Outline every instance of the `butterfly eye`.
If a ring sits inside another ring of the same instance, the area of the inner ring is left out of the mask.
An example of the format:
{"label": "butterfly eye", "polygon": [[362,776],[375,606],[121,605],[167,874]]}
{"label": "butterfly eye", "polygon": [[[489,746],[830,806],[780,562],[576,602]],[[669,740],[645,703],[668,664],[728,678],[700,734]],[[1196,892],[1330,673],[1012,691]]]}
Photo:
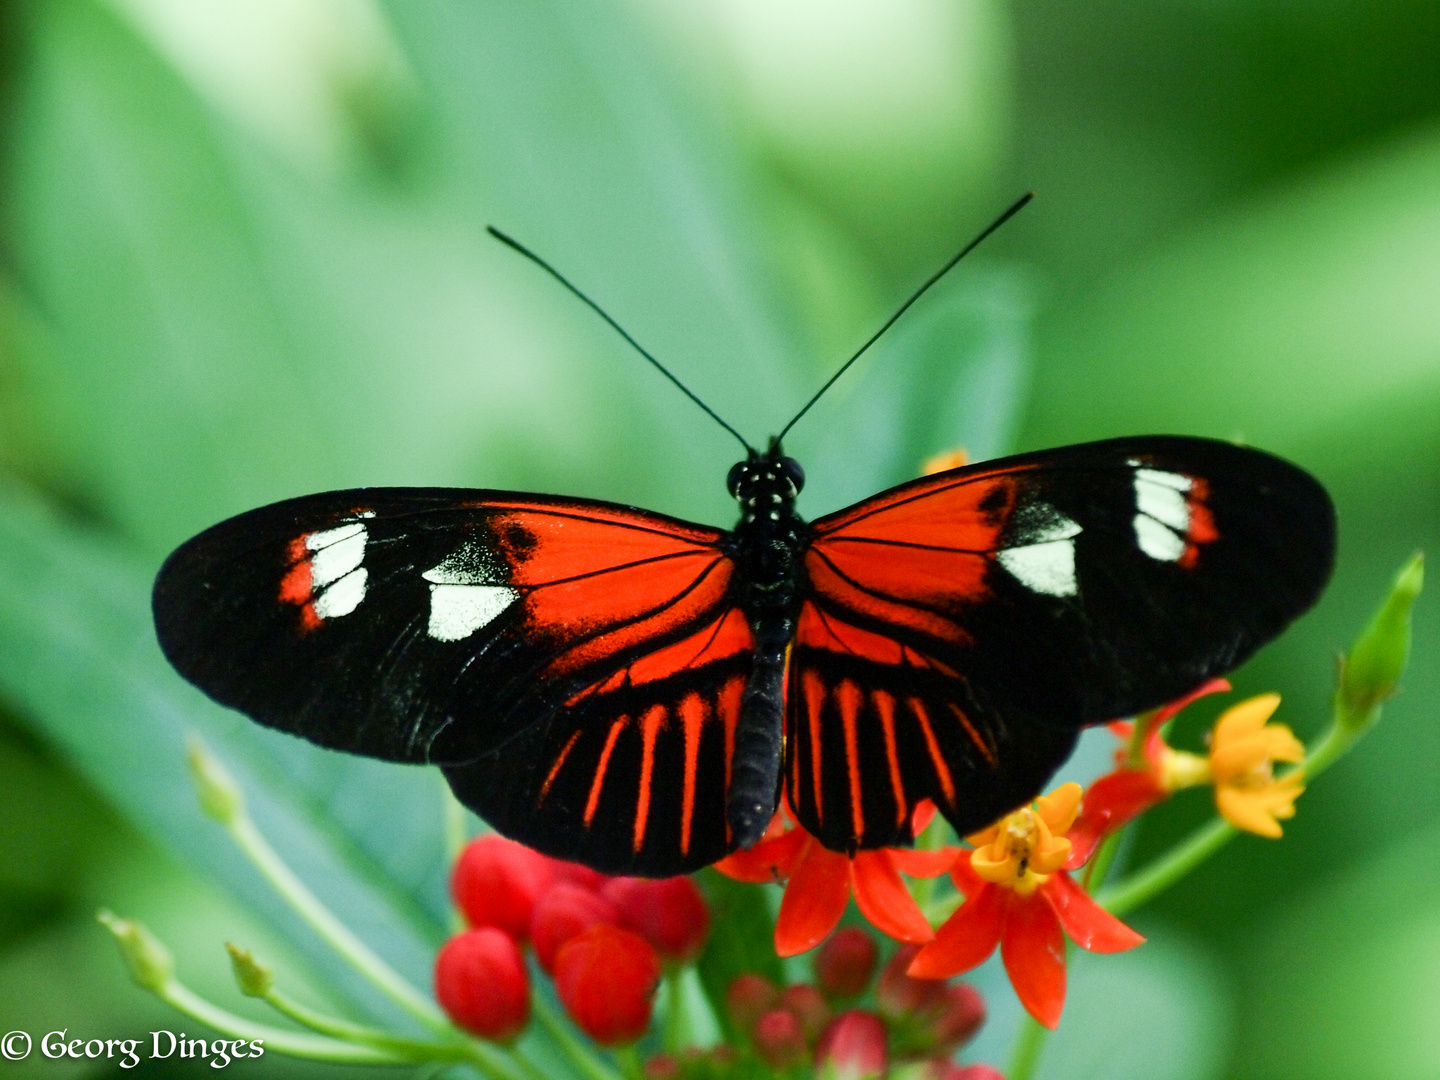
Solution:
{"label": "butterfly eye", "polygon": [[727,476],[726,484],[729,491],[733,497],[738,497],[740,484],[746,473],[747,462],[737,462],[730,470]]}
{"label": "butterfly eye", "polygon": [[789,457],[783,457],[780,462],[783,473],[792,484],[797,495],[803,489],[805,481],[804,471],[798,461]]}

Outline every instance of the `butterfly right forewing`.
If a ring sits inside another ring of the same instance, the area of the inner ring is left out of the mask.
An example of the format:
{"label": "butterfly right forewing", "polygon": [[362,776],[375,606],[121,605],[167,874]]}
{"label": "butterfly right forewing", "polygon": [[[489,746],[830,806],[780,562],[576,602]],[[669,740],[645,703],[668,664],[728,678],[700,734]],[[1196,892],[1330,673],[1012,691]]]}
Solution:
{"label": "butterfly right forewing", "polygon": [[[813,616],[797,635],[789,697],[789,783],[801,794],[801,821],[836,847],[877,846],[907,837],[894,790],[932,796],[963,833],[995,817],[991,794],[1013,806],[1030,797],[1066,756],[1078,728],[1160,705],[1241,662],[1314,602],[1328,577],[1336,543],[1333,507],[1321,486],[1301,470],[1259,451],[1208,440],[1154,436],[1083,445],[1012,458],[916,480],[816,522],[806,564]],[[887,707],[904,745],[897,772],[884,753]],[[928,725],[894,691],[918,686]],[[963,796],[956,775],[974,776],[985,794]],[[809,784],[821,797],[805,801],[806,768],[819,771]]]}

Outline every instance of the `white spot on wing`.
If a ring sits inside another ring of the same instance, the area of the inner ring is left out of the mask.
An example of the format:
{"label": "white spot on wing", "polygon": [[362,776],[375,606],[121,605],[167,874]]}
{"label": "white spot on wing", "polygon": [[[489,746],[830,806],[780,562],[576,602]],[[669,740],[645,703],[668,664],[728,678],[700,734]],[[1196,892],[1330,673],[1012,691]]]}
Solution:
{"label": "white spot on wing", "polygon": [[1191,486],[1190,478],[1146,469],[1136,471],[1134,482],[1137,510],[1183,534],[1188,530],[1190,513],[1185,494]]}
{"label": "white spot on wing", "polygon": [[491,552],[478,542],[470,541],[446,557],[441,563],[421,575],[425,580],[436,584],[451,585],[493,586],[503,584],[504,580],[496,565],[496,561]]}
{"label": "white spot on wing", "polygon": [[1145,554],[1156,560],[1170,562],[1178,561],[1184,553],[1186,545],[1183,538],[1166,525],[1143,513],[1138,513],[1133,520],[1138,545]]}
{"label": "white spot on wing", "polygon": [[311,571],[312,587],[318,589],[338,581],[358,568],[362,564],[367,538],[367,528],[361,524],[355,524],[310,534],[306,539],[306,545],[314,553],[311,559]]}
{"label": "white spot on wing", "polygon": [[[437,640],[450,642],[462,640],[488,624],[514,603],[520,594],[506,586],[442,583],[432,583],[428,627],[429,636]],[[422,575],[429,579],[434,570]]]}
{"label": "white spot on wing", "polygon": [[368,571],[362,568],[352,570],[334,582],[320,595],[313,602],[313,610],[320,619],[329,619],[347,615],[354,611],[365,597],[368,577]]}
{"label": "white spot on wing", "polygon": [[1057,597],[1077,595],[1074,537],[1083,531],[1081,526],[1050,504],[1036,501],[1019,508],[1009,527],[1009,536],[1017,545],[997,552],[996,558],[1009,573],[1034,592]]}

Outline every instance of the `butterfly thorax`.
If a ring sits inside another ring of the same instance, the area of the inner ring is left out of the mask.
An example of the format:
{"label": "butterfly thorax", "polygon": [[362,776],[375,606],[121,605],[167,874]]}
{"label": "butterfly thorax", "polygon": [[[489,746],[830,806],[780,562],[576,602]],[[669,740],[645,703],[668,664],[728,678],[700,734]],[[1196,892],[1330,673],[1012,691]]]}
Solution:
{"label": "butterfly thorax", "polygon": [[739,605],[748,620],[755,644],[754,661],[744,694],[736,735],[731,784],[727,796],[727,818],[734,840],[747,848],[760,838],[772,817],[778,799],[783,740],[784,685],[787,650],[792,639],[804,586],[803,553],[809,542],[807,527],[795,511],[794,502],[805,480],[798,462],[782,455],[776,443],[765,456],[755,455],[731,469],[727,484],[741,508],[741,519],[726,541],[727,552],[735,562]]}

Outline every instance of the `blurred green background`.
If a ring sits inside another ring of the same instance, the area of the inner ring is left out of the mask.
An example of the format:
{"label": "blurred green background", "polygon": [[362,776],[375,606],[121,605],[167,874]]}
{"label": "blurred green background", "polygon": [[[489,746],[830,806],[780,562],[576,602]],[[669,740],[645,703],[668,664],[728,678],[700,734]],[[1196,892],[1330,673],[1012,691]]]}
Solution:
{"label": "blurred green background", "polygon": [[[101,904],[141,917],[174,947],[186,981],[240,1012],[219,942],[235,939],[273,955],[316,1002],[385,1014],[279,906],[194,808],[180,758],[184,733],[199,730],[246,783],[260,827],[361,934],[421,985],[445,926],[439,780],[430,774],[321,753],[212,706],[163,664],[148,626],[148,582],[170,547],[217,519],[273,499],[331,487],[412,483],[524,488],[609,498],[728,526],[735,515],[721,484],[735,445],[572,299],[482,232],[493,221],[550,257],[754,442],[775,429],[918,281],[1023,189],[1038,200],[924,301],[796,430],[789,444],[812,478],[800,510],[812,517],[912,475],[925,455],[961,443],[977,456],[1129,433],[1177,432],[1243,439],[1301,462],[1329,485],[1341,512],[1340,566],[1322,605],[1236,677],[1241,690],[1280,689],[1283,719],[1308,736],[1324,723],[1335,662],[1405,556],[1440,539],[1440,10],[1435,0],[1028,0],[639,0],[607,5],[429,0],[41,0],[0,5],[0,1028],[108,1037],[185,1024],[128,983],[92,911]],[[1131,955],[1076,962],[1068,1011],[1041,1076],[1272,1080],[1440,1076],[1439,622],[1422,599],[1411,672],[1377,732],[1305,796],[1279,844],[1244,837],[1136,922],[1153,943]],[[1198,796],[1176,800],[1148,818],[1129,858],[1144,861],[1209,812]],[[970,1056],[1002,1062],[1016,1011],[997,975],[981,972],[996,1015]],[[103,1066],[37,1060],[16,1075],[105,1075]],[[269,1056],[246,1075],[315,1075]],[[1099,735],[1082,750],[1093,774],[1108,748]]]}

